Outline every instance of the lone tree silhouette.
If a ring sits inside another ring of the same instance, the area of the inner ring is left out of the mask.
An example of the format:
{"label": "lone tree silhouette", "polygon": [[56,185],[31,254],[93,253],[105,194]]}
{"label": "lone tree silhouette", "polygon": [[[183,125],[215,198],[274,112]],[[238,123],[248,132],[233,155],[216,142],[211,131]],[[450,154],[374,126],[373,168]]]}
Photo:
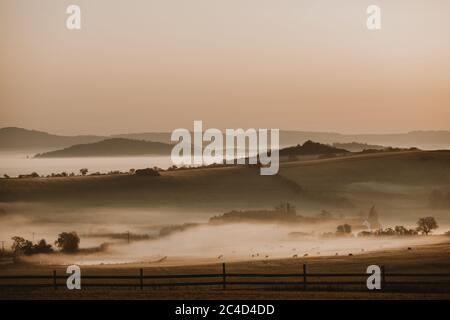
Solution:
{"label": "lone tree silhouette", "polygon": [[64,252],[69,253],[73,253],[78,251],[79,247],[80,239],[76,232],[72,231],[74,232],[64,232],[60,234],[59,234],[58,238],[55,242],[55,245],[59,248]]}
{"label": "lone tree silhouette", "polygon": [[83,168],[79,170],[82,175],[84,176],[88,173],[88,169],[87,168]]}
{"label": "lone tree silhouette", "polygon": [[426,217],[418,220],[417,225],[418,223],[417,231],[422,233],[423,234],[428,235],[433,229],[437,229],[438,227],[437,223],[434,217]]}

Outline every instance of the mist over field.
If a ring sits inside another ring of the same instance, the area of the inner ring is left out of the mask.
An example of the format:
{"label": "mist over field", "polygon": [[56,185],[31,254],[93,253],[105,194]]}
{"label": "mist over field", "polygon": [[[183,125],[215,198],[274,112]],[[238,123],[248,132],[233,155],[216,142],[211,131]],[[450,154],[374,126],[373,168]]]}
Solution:
{"label": "mist over field", "polygon": [[[347,255],[355,255],[374,251],[445,242],[446,237],[415,237],[407,238],[395,237],[373,238],[357,238],[353,237],[331,238],[322,237],[320,233],[334,231],[334,226],[330,224],[303,226],[293,226],[274,224],[248,224],[245,223],[215,226],[207,225],[195,227],[186,231],[175,233],[166,237],[150,240],[136,241],[129,244],[123,240],[114,240],[106,237],[98,238],[82,237],[83,247],[92,247],[107,242],[112,244],[104,250],[95,254],[89,253],[82,253],[75,255],[60,254],[56,255],[38,255],[25,258],[25,261],[42,264],[76,264],[83,265],[141,263],[150,266],[192,265],[197,264],[226,262],[279,259],[292,259],[308,257]],[[56,229],[49,228],[48,230],[40,229],[49,235],[54,233]],[[306,234],[298,237],[288,235],[293,232],[300,232]],[[116,226],[111,226],[103,231],[121,230]]]}
{"label": "mist over field", "polygon": [[[57,254],[25,257],[26,261],[43,264],[50,263],[66,264],[70,263],[91,264],[145,263],[151,265],[175,265],[264,259],[298,258],[308,256],[329,256],[367,253],[373,251],[438,242],[446,239],[438,236],[384,237],[361,238],[355,235],[368,228],[364,225],[371,208],[375,206],[382,228],[401,226],[415,230],[419,218],[433,216],[440,226],[433,234],[443,234],[450,229],[450,217],[445,198],[450,188],[450,152],[401,151],[340,156],[323,159],[318,158],[281,162],[279,174],[272,176],[260,176],[258,168],[242,166],[161,171],[159,176],[137,176],[129,173],[92,176],[8,179],[0,179],[0,209],[0,239],[10,248],[14,235],[35,241],[44,239],[52,245],[61,232],[76,231],[80,238],[80,253],[73,255]],[[209,219],[231,211],[271,210],[276,205],[288,202],[294,206],[300,220],[294,223],[279,221],[248,221],[211,224]],[[338,226],[349,222],[353,231],[346,237],[334,236]],[[442,195],[443,201],[438,202],[430,196],[437,191]],[[330,220],[318,218],[325,211],[332,215]]]}
{"label": "mist over field", "polygon": [[116,170],[126,172],[133,168],[158,167],[166,169],[172,165],[170,156],[133,156],[111,157],[84,157],[52,158],[33,158],[35,154],[42,152],[42,150],[30,152],[6,151],[0,152],[0,176],[7,175],[13,177],[23,174],[28,174],[35,172],[44,176],[62,172],[78,174],[81,168],[88,168],[90,172],[98,172],[105,173]]}

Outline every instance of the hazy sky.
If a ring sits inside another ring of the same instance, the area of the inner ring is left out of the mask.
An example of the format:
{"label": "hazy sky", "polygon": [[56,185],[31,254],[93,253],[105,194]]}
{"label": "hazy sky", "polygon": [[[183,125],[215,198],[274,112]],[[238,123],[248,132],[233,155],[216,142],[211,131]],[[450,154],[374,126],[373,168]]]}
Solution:
{"label": "hazy sky", "polygon": [[[230,128],[251,127],[358,133],[401,132],[420,129],[450,129],[450,1],[446,0],[219,0],[38,0],[0,0],[0,127],[17,126],[64,134],[86,133],[105,134],[122,132],[167,131],[179,127],[192,128],[192,120],[203,120],[206,127]],[[372,32],[366,28],[366,7],[371,4],[380,5],[382,12],[382,30]],[[71,31],[66,28],[66,7],[70,4],[80,5],[82,12],[82,31]]]}

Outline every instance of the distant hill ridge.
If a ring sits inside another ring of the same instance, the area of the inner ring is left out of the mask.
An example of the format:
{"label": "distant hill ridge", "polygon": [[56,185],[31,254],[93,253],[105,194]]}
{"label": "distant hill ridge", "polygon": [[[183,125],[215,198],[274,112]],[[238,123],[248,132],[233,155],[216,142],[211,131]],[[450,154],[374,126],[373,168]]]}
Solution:
{"label": "distant hill ridge", "polygon": [[[414,131],[407,133],[385,134],[343,134],[327,132],[288,131],[280,130],[280,147],[283,148],[303,143],[309,140],[327,144],[340,143],[351,143],[353,142],[365,144],[396,147],[415,147],[426,150],[443,149],[450,149],[450,131]],[[86,135],[66,136],[50,134],[45,132],[14,127],[7,127],[5,128],[0,128],[0,151],[17,150],[39,150],[46,151],[53,148],[63,148],[78,144],[94,143],[111,138],[120,138],[158,142],[171,144],[170,138],[171,132],[150,132],[126,134],[120,134],[108,136],[92,135]]]}
{"label": "distant hill ridge", "polygon": [[66,147],[76,144],[89,143],[97,142],[106,139],[106,137],[91,135],[63,136],[50,134],[45,132],[14,127],[8,127],[4,128],[0,128],[0,150],[32,150],[53,148]]}
{"label": "distant hill ridge", "polygon": [[42,153],[35,156],[37,158],[66,157],[78,157],[101,156],[120,156],[153,155],[169,155],[173,147],[171,145],[158,142],[153,142],[141,140],[135,140],[120,138],[112,138],[98,142],[86,144],[79,144],[59,150]]}

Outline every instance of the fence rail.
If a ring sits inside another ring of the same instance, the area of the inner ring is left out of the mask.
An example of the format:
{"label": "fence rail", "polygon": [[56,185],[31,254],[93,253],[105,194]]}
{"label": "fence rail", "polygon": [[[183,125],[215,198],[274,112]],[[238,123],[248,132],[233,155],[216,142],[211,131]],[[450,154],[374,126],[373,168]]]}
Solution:
{"label": "fence rail", "polygon": [[[289,288],[296,287],[300,290],[307,290],[312,287],[323,286],[334,286],[338,288],[344,286],[366,286],[366,281],[370,274],[364,273],[307,273],[307,264],[303,264],[303,273],[272,273],[268,274],[256,273],[226,273],[226,263],[222,263],[222,273],[197,274],[151,275],[145,275],[142,267],[137,275],[81,275],[82,287],[113,287],[146,288],[200,286],[217,286],[225,290],[230,287],[255,286],[285,287]],[[435,286],[450,292],[450,273],[435,273],[431,274],[409,273],[386,273],[385,268],[381,266],[381,277],[382,289],[397,286],[417,286],[423,290],[423,286]],[[58,280],[66,280],[69,275],[58,275],[54,269],[51,275],[0,275],[0,288],[51,287],[55,289],[59,287],[66,287],[66,283]],[[90,282],[85,280],[131,280],[131,282],[123,283],[117,282],[100,283]],[[49,280],[48,283],[24,283],[19,280]],[[427,281],[403,281],[411,278],[426,278]],[[176,280],[168,282],[148,282],[144,280]],[[283,281],[276,280],[269,281],[265,280],[276,278],[283,279]],[[428,281],[431,278],[440,278],[439,281]],[[363,278],[357,281],[350,278]],[[205,281],[196,281],[196,279],[205,279]],[[248,281],[255,278],[260,281]],[[10,283],[16,279],[20,282]],[[335,278],[335,281],[330,281],[330,278]],[[396,281],[394,280],[403,278],[403,280]],[[326,281],[318,281],[323,278]],[[187,280],[180,282],[183,278]]]}

